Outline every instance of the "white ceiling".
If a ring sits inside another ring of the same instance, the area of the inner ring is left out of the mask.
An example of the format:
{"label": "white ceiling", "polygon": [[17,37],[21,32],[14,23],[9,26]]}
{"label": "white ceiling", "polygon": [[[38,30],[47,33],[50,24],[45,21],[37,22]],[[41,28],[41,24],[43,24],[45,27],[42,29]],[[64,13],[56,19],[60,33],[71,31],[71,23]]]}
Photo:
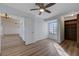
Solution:
{"label": "white ceiling", "polygon": [[39,13],[39,11],[30,11],[30,9],[37,8],[39,6],[37,6],[33,3],[8,3],[10,4],[6,3],[4,4],[6,5],[16,9],[27,13],[28,12],[33,14],[38,17],[45,19],[55,16],[61,14],[65,13],[69,13],[72,12],[70,13],[74,12],[79,11],[79,3],[57,3],[53,6],[47,9],[50,10],[52,13],[51,14],[44,12],[40,15],[38,15]]}

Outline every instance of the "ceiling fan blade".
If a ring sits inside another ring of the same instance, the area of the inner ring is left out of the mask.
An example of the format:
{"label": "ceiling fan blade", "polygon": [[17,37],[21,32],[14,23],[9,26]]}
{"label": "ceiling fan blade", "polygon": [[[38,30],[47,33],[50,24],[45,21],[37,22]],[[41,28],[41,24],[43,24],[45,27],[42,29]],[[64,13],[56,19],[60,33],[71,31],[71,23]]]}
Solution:
{"label": "ceiling fan blade", "polygon": [[51,7],[53,5],[57,3],[50,3],[46,5],[45,8]]}
{"label": "ceiling fan blade", "polygon": [[41,3],[36,3],[34,4],[39,6],[40,4]]}
{"label": "ceiling fan blade", "polygon": [[40,4],[42,3],[36,3],[34,4],[40,7],[42,6]]}
{"label": "ceiling fan blade", "polygon": [[43,8],[44,4],[44,3],[40,3],[40,4]]}
{"label": "ceiling fan blade", "polygon": [[44,10],[46,11],[45,12],[50,13],[52,12],[48,10]]}
{"label": "ceiling fan blade", "polygon": [[36,10],[40,10],[37,8],[35,9],[30,9],[31,11]]}
{"label": "ceiling fan blade", "polygon": [[40,16],[42,12],[39,12],[39,14]]}
{"label": "ceiling fan blade", "polygon": [[44,6],[44,3],[35,3],[35,5],[37,5],[41,8],[45,7]]}

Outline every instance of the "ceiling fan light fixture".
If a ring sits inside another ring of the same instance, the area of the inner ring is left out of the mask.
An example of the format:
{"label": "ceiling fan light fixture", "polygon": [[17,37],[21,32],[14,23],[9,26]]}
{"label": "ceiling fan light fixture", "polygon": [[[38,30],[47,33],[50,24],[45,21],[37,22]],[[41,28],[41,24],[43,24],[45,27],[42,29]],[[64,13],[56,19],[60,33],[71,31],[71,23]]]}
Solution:
{"label": "ceiling fan light fixture", "polygon": [[43,9],[38,10],[41,12],[42,12],[46,11]]}
{"label": "ceiling fan light fixture", "polygon": [[71,14],[71,16],[74,16],[74,14]]}

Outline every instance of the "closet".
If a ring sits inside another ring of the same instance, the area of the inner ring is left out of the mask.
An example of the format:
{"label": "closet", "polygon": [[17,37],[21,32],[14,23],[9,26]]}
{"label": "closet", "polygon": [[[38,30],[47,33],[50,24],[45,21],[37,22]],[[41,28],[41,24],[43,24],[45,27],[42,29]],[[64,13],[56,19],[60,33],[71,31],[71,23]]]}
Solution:
{"label": "closet", "polygon": [[65,21],[65,39],[70,40],[77,41],[77,19],[71,19],[73,20],[69,20]]}
{"label": "closet", "polygon": [[79,13],[77,16],[77,42],[78,52],[78,56],[79,54]]}

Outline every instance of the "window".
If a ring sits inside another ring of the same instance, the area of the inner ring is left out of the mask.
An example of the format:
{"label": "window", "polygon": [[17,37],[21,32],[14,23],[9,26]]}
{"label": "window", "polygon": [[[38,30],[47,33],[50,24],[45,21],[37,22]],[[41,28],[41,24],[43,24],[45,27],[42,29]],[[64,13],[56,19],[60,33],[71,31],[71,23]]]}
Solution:
{"label": "window", "polygon": [[56,34],[57,32],[57,22],[51,22],[49,23],[48,24],[48,30],[50,34]]}

